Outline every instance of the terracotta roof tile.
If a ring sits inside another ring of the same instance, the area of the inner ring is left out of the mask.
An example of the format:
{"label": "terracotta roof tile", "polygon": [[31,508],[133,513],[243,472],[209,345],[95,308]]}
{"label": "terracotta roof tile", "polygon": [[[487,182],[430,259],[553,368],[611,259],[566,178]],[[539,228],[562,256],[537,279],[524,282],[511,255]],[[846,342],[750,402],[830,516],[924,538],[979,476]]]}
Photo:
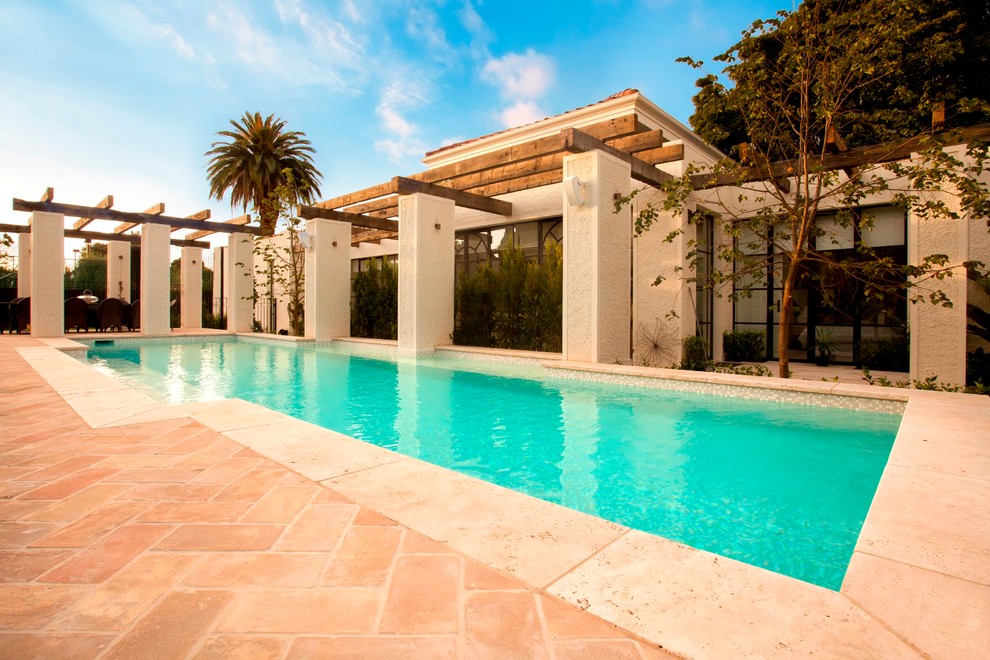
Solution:
{"label": "terracotta roof tile", "polygon": [[640,93],[638,89],[628,88],[611,95],[600,101],[593,103],[560,113],[551,117],[544,118],[531,123],[505,129],[477,137],[450,144],[431,151],[426,152],[425,156],[429,157],[447,150],[502,134],[514,130],[523,126],[531,126],[548,120],[557,117],[575,112],[619,98]]}

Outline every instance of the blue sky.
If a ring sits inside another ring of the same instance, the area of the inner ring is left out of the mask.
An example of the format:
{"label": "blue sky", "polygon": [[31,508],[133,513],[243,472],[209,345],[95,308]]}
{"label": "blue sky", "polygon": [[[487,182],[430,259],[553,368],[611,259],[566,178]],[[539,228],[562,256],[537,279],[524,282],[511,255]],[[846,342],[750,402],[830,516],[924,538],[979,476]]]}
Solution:
{"label": "blue sky", "polygon": [[682,54],[706,60],[730,46],[751,21],[792,7],[793,1],[674,0],[574,0],[567,3],[507,0],[4,0],[0,5],[0,199],[4,199],[0,222],[25,223],[27,215],[10,211],[10,198],[36,199],[48,185],[55,188],[57,201],[89,205],[113,193],[116,209],[138,211],[162,201],[169,215],[183,216],[211,207],[215,221],[241,214],[226,203],[208,199],[204,155],[217,133],[246,111],[275,114],[310,137],[323,178],[323,198],[383,182],[393,176],[421,171],[423,152],[454,141],[474,137],[594,102],[632,86],[687,124],[697,72],[673,61]]}

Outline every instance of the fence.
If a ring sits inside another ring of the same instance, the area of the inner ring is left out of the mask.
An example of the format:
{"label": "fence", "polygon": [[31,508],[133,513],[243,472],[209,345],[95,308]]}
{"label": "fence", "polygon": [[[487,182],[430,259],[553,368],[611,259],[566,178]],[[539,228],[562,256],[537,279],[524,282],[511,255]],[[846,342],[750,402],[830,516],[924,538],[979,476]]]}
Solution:
{"label": "fence", "polygon": [[272,296],[260,296],[255,300],[254,311],[254,330],[274,335],[277,331],[277,302]]}

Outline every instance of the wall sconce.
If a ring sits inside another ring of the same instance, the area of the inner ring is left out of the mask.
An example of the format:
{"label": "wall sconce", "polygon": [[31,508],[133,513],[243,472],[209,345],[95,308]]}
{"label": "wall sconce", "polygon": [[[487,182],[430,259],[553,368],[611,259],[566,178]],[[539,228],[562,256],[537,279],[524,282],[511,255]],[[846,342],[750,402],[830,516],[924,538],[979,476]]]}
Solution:
{"label": "wall sconce", "polygon": [[298,238],[300,242],[305,250],[311,250],[313,243],[313,236],[305,231],[298,234]]}
{"label": "wall sconce", "polygon": [[563,179],[563,186],[564,192],[569,204],[573,206],[584,206],[586,201],[586,197],[584,188],[582,184],[576,176],[570,176]]}
{"label": "wall sconce", "polygon": [[439,223],[435,223],[435,225],[434,225],[436,230],[440,230],[441,228],[441,224]]}
{"label": "wall sconce", "polygon": [[337,247],[338,244],[337,241],[332,241],[332,247]]}

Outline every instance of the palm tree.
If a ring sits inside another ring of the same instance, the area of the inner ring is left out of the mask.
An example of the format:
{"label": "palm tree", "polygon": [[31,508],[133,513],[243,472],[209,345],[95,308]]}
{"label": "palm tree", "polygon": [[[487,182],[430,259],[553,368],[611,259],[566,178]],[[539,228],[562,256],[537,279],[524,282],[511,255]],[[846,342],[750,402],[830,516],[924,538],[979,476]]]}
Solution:
{"label": "palm tree", "polygon": [[234,130],[220,131],[217,136],[229,138],[229,142],[213,142],[212,149],[204,154],[209,157],[208,174],[210,185],[210,197],[219,200],[230,190],[232,207],[240,204],[246,211],[250,206],[258,210],[262,229],[265,235],[273,235],[278,216],[277,209],[267,202],[278,186],[289,181],[286,170],[291,176],[299,203],[310,203],[320,195],[319,182],[321,174],[315,167],[312,156],[315,152],[303,133],[298,131],[285,131],[285,121],[272,115],[264,119],[259,113],[246,113],[240,122],[230,120]]}

